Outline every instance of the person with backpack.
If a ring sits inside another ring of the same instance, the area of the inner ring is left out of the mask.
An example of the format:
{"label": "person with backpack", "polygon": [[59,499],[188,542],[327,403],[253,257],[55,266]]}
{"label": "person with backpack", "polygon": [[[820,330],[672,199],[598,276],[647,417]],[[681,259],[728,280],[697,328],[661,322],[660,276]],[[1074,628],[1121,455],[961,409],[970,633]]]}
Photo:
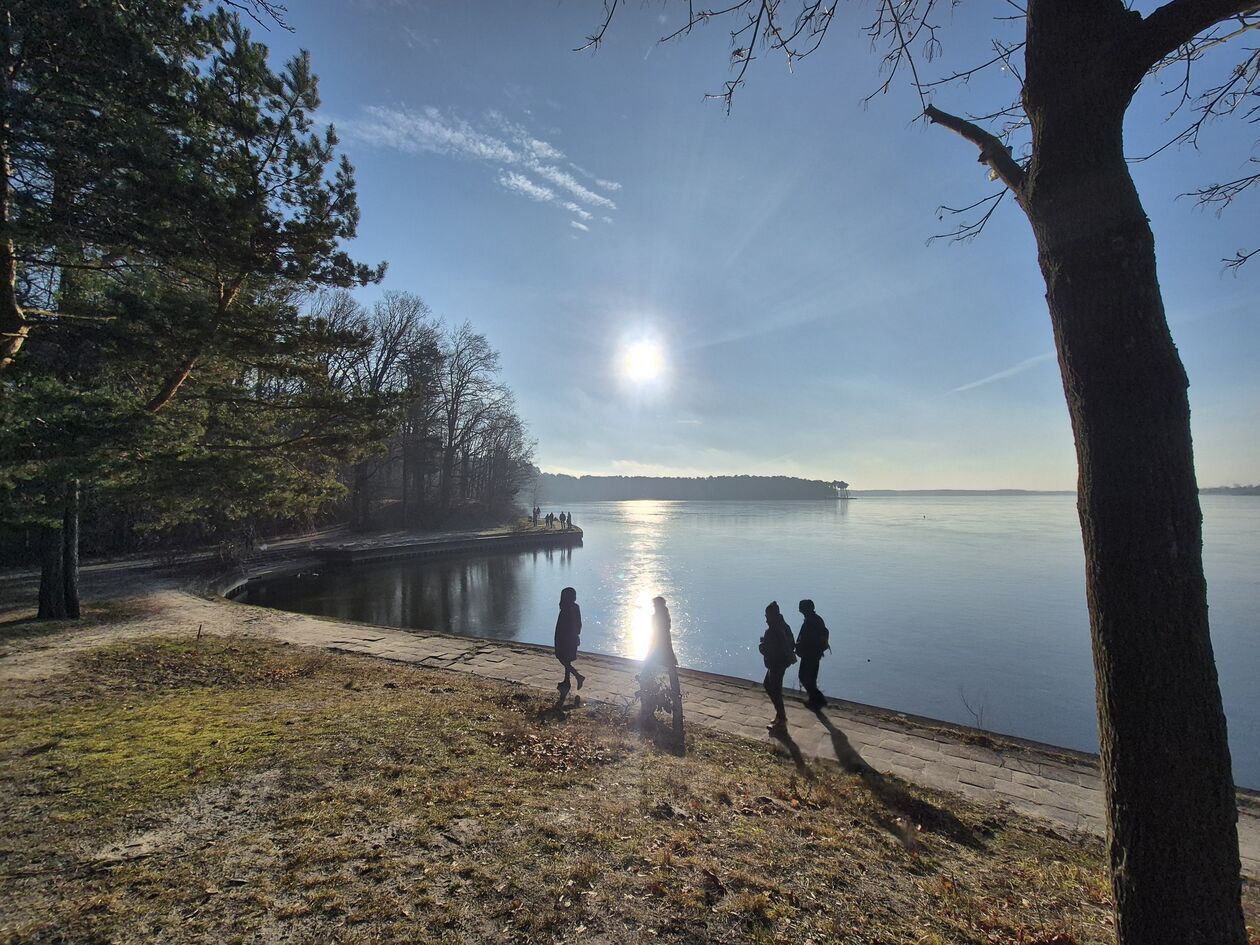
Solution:
{"label": "person with backpack", "polygon": [[808,694],[807,706],[815,711],[827,706],[827,699],[817,686],[820,659],[829,648],[829,632],[822,618],[817,614],[813,600],[806,599],[799,602],[799,610],[804,618],[795,646],[795,652],[800,658],[799,677],[801,684]]}
{"label": "person with backpack", "polygon": [[789,666],[796,662],[795,648],[796,644],[791,629],[782,615],[778,604],[773,600],[765,609],[766,630],[761,639],[759,647],[767,671],[763,685],[775,709],[775,717],[768,729],[773,734],[786,733],[786,714],[782,691],[784,674]]}
{"label": "person with backpack", "polygon": [[577,689],[581,690],[585,677],[572,664],[577,657],[582,623],[580,607],[577,602],[576,591],[573,587],[566,587],[561,591],[558,616],[555,629],[554,651],[557,659],[565,668],[564,680],[556,686],[563,696],[571,689],[570,677],[576,677]]}

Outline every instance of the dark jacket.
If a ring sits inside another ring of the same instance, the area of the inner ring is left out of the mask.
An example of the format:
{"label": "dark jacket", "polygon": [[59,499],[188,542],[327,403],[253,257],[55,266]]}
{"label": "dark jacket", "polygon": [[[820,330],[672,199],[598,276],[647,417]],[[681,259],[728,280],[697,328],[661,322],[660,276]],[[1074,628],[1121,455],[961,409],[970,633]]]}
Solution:
{"label": "dark jacket", "polygon": [[576,658],[580,641],[580,633],[582,624],[580,606],[574,601],[562,601],[555,629],[555,656],[562,662],[571,661]]}
{"label": "dark jacket", "polygon": [[759,649],[763,656],[764,665],[767,669],[776,670],[785,669],[797,661],[794,653],[795,641],[790,627],[782,616],[776,613],[771,617],[766,631],[761,638]]}
{"label": "dark jacket", "polygon": [[829,647],[829,632],[822,618],[815,611],[805,615],[799,635],[796,641],[796,652],[802,659],[820,659]]}
{"label": "dark jacket", "polygon": [[652,638],[648,654],[645,658],[645,664],[657,663],[666,666],[677,666],[677,659],[672,646],[672,637],[671,633],[672,621],[668,610],[663,608],[652,612]]}

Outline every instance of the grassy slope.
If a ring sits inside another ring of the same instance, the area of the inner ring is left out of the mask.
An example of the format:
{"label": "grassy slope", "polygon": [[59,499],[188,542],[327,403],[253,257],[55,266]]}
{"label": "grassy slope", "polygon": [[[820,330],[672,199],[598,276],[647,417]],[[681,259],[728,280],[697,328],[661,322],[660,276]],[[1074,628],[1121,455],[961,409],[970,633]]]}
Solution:
{"label": "grassy slope", "polygon": [[10,690],[0,702],[0,925],[0,942],[214,941],[313,942],[504,941],[816,941],[1067,945],[1110,940],[1109,896],[1097,842],[1071,840],[1017,816],[815,763],[802,770],[769,747],[692,730],[682,758],[640,735],[620,709],[582,707],[560,718],[542,694],[458,675],[251,641],[211,638],[198,641],[149,640],[95,651],[59,680]]}

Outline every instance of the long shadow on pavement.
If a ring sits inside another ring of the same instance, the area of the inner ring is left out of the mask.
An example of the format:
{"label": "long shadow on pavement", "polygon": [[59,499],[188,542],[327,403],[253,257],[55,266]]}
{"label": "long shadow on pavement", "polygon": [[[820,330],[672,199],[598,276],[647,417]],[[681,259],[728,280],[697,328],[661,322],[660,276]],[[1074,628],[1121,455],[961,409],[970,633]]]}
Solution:
{"label": "long shadow on pavement", "polygon": [[809,768],[799,746],[785,728],[770,731],[770,737],[781,743],[788,752],[799,774],[808,780],[814,780],[814,774]]}
{"label": "long shadow on pavement", "polygon": [[837,759],[844,769],[857,775],[875,798],[884,806],[890,816],[878,818],[881,824],[908,847],[913,847],[916,825],[934,833],[942,834],[957,842],[975,849],[984,849],[985,845],[981,837],[952,813],[910,794],[898,784],[882,775],[863,759],[844,734],[822,710],[815,710],[816,715],[827,730]]}

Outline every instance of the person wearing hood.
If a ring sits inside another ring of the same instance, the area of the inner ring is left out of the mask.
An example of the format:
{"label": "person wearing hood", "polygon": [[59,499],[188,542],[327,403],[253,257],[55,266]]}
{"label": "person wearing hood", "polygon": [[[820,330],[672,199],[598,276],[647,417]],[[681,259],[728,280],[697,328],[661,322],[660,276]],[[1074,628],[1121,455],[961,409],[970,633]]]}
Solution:
{"label": "person wearing hood", "polygon": [[809,696],[807,704],[810,709],[818,710],[827,706],[827,699],[819,689],[817,683],[820,661],[825,652],[830,649],[828,629],[821,616],[817,614],[813,600],[806,599],[800,601],[798,608],[804,619],[796,643],[796,653],[800,658],[799,679]]}
{"label": "person wearing hood", "polygon": [[768,728],[773,733],[786,732],[786,715],[782,692],[784,675],[788,667],[796,662],[796,642],[789,625],[783,617],[777,602],[773,601],[765,608],[766,631],[761,638],[759,647],[767,671],[763,684],[775,710],[775,718]]}
{"label": "person wearing hood", "polygon": [[557,687],[563,694],[569,690],[571,677],[576,678],[577,688],[581,690],[585,677],[572,665],[578,654],[582,622],[580,608],[577,602],[575,588],[565,587],[561,592],[558,617],[556,622],[554,647],[556,659],[565,667],[565,678]]}

